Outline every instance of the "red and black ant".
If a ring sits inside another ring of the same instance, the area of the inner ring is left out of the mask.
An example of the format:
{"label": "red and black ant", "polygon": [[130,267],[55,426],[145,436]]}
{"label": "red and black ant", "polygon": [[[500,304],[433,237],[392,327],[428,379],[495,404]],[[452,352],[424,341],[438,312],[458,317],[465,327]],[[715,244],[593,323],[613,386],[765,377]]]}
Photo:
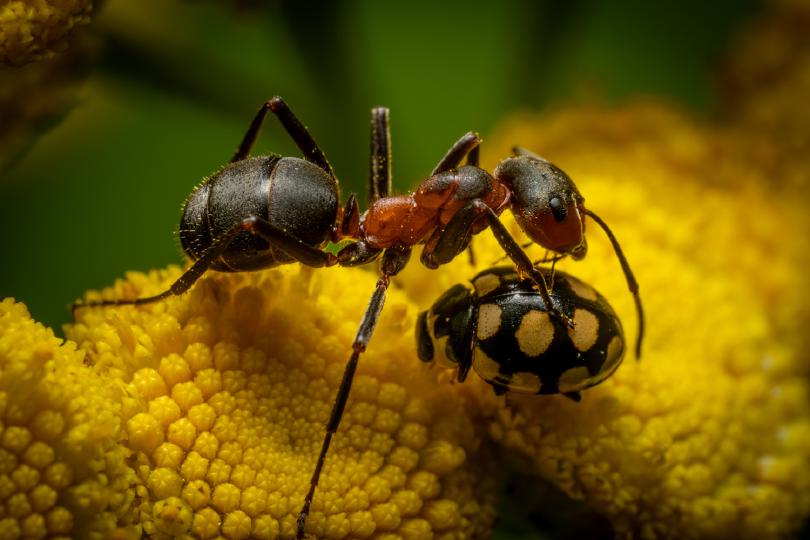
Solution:
{"label": "red and black ant", "polygon": [[[372,109],[369,208],[362,216],[354,193],[341,208],[338,182],[328,160],[308,131],[279,96],[261,105],[230,163],[200,184],[185,202],[179,230],[183,250],[194,262],[164,293],[131,300],[108,300],[77,303],[72,307],[142,305],[185,293],[207,269],[225,272],[251,271],[296,262],[312,267],[361,265],[380,258],[378,282],[361,321],[326,428],[324,440],[297,523],[297,538],[303,538],[306,520],[332,438],[342,419],[360,354],[365,351],[379,317],[390,280],[406,266],[414,246],[422,244],[421,262],[431,269],[447,263],[469,247],[472,235],[489,228],[522,277],[533,280],[548,312],[569,326],[574,323],[553,305],[543,273],[537,269],[497,216],[508,207],[525,233],[534,242],[558,254],[580,259],[586,254],[583,219],[586,214],[605,230],[619,259],[638,312],[639,330],[635,353],[639,355],[644,323],[637,283],[616,240],[604,222],[583,206],[583,199],[572,180],[551,162],[518,147],[514,155],[501,162],[492,174],[479,167],[479,136],[471,131],[459,139],[412,195],[391,196],[389,111],[385,108]],[[272,155],[248,157],[269,110],[275,115],[303,154],[305,159]],[[329,243],[348,242],[336,255],[324,250]]]}

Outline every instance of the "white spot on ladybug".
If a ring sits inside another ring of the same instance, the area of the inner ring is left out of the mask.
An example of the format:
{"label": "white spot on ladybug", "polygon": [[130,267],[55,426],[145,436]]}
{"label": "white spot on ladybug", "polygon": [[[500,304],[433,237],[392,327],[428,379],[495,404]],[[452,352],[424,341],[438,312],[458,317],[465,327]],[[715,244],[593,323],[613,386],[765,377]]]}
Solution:
{"label": "white spot on ladybug", "polygon": [[589,386],[589,373],[587,368],[583,366],[571,368],[561,374],[558,381],[558,387],[561,393],[576,391],[583,389]]}
{"label": "white spot on ladybug", "polygon": [[621,362],[624,352],[624,340],[618,335],[612,338],[607,347],[606,352],[606,358],[601,370],[605,377],[611,374]]}
{"label": "white spot on ladybug", "polygon": [[493,273],[487,273],[480,276],[474,280],[473,284],[479,297],[482,297],[499,287],[501,283],[499,276]]}
{"label": "white spot on ladybug", "polygon": [[477,331],[477,339],[484,340],[495,335],[498,331],[500,327],[502,310],[497,304],[484,304],[479,307]]}
{"label": "white spot on ladybug", "polygon": [[496,382],[504,384],[508,383],[508,379],[504,375],[500,374],[500,364],[491,358],[478,346],[476,346],[473,355],[473,368],[478,375],[488,382]]}
{"label": "white spot on ladybug", "polygon": [[537,393],[540,389],[542,385],[541,378],[535,374],[527,372],[519,372],[513,374],[510,380],[509,387],[511,391],[531,393]]}
{"label": "white spot on ladybug", "polygon": [[574,315],[574,328],[568,328],[568,333],[575,347],[580,351],[584,352],[590,349],[595,343],[599,334],[599,322],[597,317],[589,310],[580,308],[575,310]]}
{"label": "white spot on ladybug", "polygon": [[579,297],[586,300],[593,301],[597,301],[598,297],[596,290],[584,283],[580,281],[575,279],[569,278],[568,282],[573,292]]}
{"label": "white spot on ladybug", "polygon": [[532,310],[524,315],[515,334],[520,350],[528,356],[533,357],[540,355],[547,350],[553,340],[554,334],[554,327],[547,312],[536,310]]}

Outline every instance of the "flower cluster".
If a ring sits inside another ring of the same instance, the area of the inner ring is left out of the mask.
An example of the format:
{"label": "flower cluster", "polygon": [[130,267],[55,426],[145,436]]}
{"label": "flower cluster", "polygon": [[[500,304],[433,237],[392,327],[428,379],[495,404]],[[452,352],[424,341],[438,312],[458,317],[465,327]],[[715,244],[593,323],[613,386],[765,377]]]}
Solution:
{"label": "flower cluster", "polygon": [[[188,534],[194,537],[263,538],[290,537],[306,490],[350,344],[374,281],[373,273],[340,269],[317,271],[293,267],[243,275],[210,275],[186,295],[147,308],[85,309],[67,334],[81,346],[99,376],[121,382],[125,391],[121,414],[126,429],[126,448],[134,454],[129,462],[137,476],[137,511],[143,531],[156,538]],[[489,529],[493,518],[492,475],[483,473],[490,461],[481,458],[481,440],[461,399],[450,386],[438,385],[431,373],[413,364],[413,307],[392,290],[372,349],[363,357],[340,432],[333,445],[313,505],[307,530],[319,538],[373,537],[378,538],[471,538]],[[135,275],[104,293],[108,297],[138,297],[164,289],[180,272],[175,268],[149,276]]]}
{"label": "flower cluster", "polygon": [[11,0],[0,5],[0,65],[19,66],[38,59],[51,57],[54,53],[66,49],[67,39],[75,27],[89,22],[92,9],[92,0]]}
{"label": "flower cluster", "polygon": [[52,331],[31,320],[24,306],[7,299],[0,303],[0,538],[103,538],[117,527],[131,522],[135,518],[130,510],[135,494],[133,489],[134,473],[125,463],[130,452],[121,442],[124,435],[121,414],[121,397],[116,385],[91,372],[82,362],[82,356],[73,344],[62,344]]}
{"label": "flower cluster", "polygon": [[[779,50],[800,59],[793,44],[759,57],[744,45],[729,69],[726,88],[738,113],[724,123],[704,124],[663,103],[638,103],[610,109],[578,105],[552,115],[515,117],[486,143],[490,157],[503,158],[514,141],[542,153],[574,177],[591,210],[603,217],[617,235],[638,278],[649,324],[641,362],[627,360],[609,380],[583,393],[581,404],[559,396],[498,396],[473,373],[465,384],[448,384],[447,374],[417,361],[413,341],[414,317],[450,286],[495,263],[503,254],[487,230],[475,239],[476,268],[464,256],[433,272],[412,263],[396,278],[369,349],[362,357],[345,415],[330,451],[306,529],[316,538],[455,539],[487,537],[493,524],[497,487],[515,460],[530,464],[525,483],[545,480],[607,518],[618,536],[644,538],[768,538],[789,536],[810,513],[810,400],[807,376],[810,256],[802,233],[810,228],[806,207],[808,125],[790,112],[804,106],[807,61],[779,61]],[[292,536],[351,342],[374,285],[374,274],[359,268],[312,269],[292,265],[256,273],[206,275],[187,294],[150,305],[81,309],[62,342],[30,318],[23,305],[7,300],[0,304],[0,538],[148,536],[155,538],[280,538]],[[600,229],[588,224],[589,254],[583,262],[562,261],[560,267],[594,285],[616,308],[631,343],[635,336],[634,309],[617,261]],[[164,291],[182,270],[176,267],[144,274],[133,273],[105,291],[88,293],[87,298],[136,298]],[[791,17],[775,16],[768,24],[787,29],[803,10],[787,2]],[[802,43],[789,32],[775,32],[787,43]],[[503,218],[516,235],[521,234],[508,214]]]}

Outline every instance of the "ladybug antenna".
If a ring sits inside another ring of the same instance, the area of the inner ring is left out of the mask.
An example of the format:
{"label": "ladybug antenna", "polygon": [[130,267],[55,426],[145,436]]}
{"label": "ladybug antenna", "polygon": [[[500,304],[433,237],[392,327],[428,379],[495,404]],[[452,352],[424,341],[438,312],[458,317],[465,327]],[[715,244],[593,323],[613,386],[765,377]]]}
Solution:
{"label": "ladybug antenna", "polygon": [[629,289],[633,296],[637,313],[638,325],[638,331],[635,350],[635,355],[638,360],[641,356],[641,347],[644,330],[644,314],[639,293],[639,286],[623,252],[617,240],[612,232],[605,222],[594,213],[586,208],[581,208],[582,212],[591,217],[605,232],[610,241],[622,267]]}

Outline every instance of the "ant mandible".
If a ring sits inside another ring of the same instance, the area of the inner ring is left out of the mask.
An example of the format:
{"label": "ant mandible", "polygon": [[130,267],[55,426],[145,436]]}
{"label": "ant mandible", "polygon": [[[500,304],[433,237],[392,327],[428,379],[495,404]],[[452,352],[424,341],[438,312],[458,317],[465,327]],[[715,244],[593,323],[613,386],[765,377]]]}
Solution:
{"label": "ant mandible", "polygon": [[[472,132],[462,135],[412,195],[391,196],[389,111],[385,107],[372,109],[369,202],[369,209],[361,216],[356,196],[351,193],[341,208],[338,180],[323,151],[280,96],[262,104],[229,164],[202,182],[184,203],[179,232],[182,248],[194,262],[166,291],[153,296],[127,300],[105,300],[74,304],[72,308],[149,304],[187,291],[206,270],[240,273],[296,262],[312,267],[361,265],[381,257],[377,284],[358,328],[327,425],[323,443],[297,523],[296,538],[303,539],[306,520],[332,438],[342,419],[360,354],[365,351],[381,313],[390,279],[404,268],[415,245],[424,244],[420,262],[432,269],[451,261],[469,246],[472,235],[490,228],[507,256],[512,260],[520,276],[533,280],[548,312],[570,327],[573,322],[553,305],[543,273],[539,272],[497,216],[508,206],[531,241],[557,253],[579,259],[586,254],[583,218],[587,214],[606,231],[620,262],[636,304],[639,321],[636,355],[640,354],[643,318],[637,283],[616,240],[603,221],[583,206],[583,199],[571,179],[551,162],[517,147],[514,155],[501,162],[492,174],[479,167],[479,136]],[[249,157],[268,111],[273,113],[303,154],[305,159],[275,155]],[[327,244],[350,240],[336,255],[325,251]]]}

